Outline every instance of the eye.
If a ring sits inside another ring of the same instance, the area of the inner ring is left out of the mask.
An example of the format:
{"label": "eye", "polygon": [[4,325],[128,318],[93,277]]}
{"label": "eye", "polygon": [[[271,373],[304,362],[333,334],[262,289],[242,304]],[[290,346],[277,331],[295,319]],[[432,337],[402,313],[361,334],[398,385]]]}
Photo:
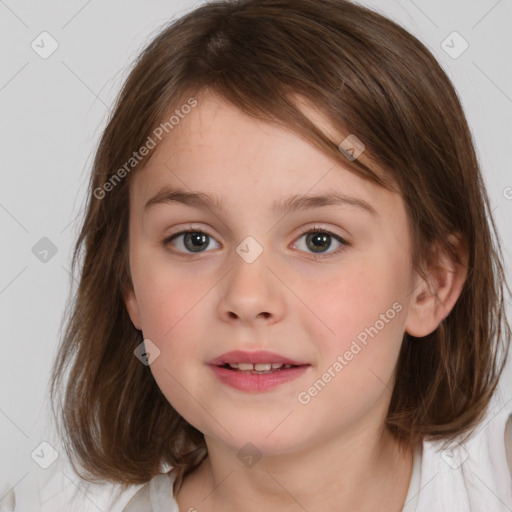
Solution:
{"label": "eye", "polygon": [[163,247],[168,247],[172,243],[180,250],[168,249],[172,252],[177,253],[197,253],[204,252],[204,249],[209,248],[210,242],[214,240],[210,235],[200,229],[193,229],[195,230],[182,231],[169,237],[162,241]]}
{"label": "eye", "polygon": [[[342,251],[350,245],[346,240],[328,230],[315,226],[313,228],[309,228],[302,233],[299,237],[299,240],[305,236],[305,241],[306,251],[311,250],[316,258],[320,259],[329,257]],[[331,248],[333,238],[339,245],[338,250],[331,251],[327,253],[325,251]],[[293,248],[300,248],[298,242]]]}
{"label": "eye", "polygon": [[[305,240],[306,249],[301,249],[296,243],[293,248],[298,248],[305,251],[311,250],[316,259],[327,258],[342,251],[351,244],[339,236],[323,228],[315,226],[306,230],[299,236],[299,240],[306,235]],[[210,246],[210,242],[215,240],[209,234],[199,229],[184,231],[171,235],[162,241],[162,245],[173,253],[182,254],[199,253],[204,252]],[[338,250],[326,252],[332,245],[332,239],[339,244]],[[174,245],[178,250],[169,248],[169,245]]]}

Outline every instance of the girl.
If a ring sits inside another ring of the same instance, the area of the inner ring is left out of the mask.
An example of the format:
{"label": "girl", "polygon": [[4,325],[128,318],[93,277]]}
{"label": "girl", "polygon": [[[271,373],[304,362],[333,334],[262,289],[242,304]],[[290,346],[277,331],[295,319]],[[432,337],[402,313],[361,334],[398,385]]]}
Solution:
{"label": "girl", "polygon": [[344,0],[243,0],[209,2],[172,23],[145,49],[123,87],[95,156],[86,215],[74,254],[74,269],[80,260],[80,282],[55,369],[51,390],[70,461],[84,480],[118,482],[124,492],[109,503],[108,511],[226,511],[239,510],[426,511],[511,510],[510,431],[506,425],[512,409],[495,391],[508,350],[511,331],[504,314],[504,273],[488,200],[464,113],[449,79],[424,45],[395,23],[370,10]]}

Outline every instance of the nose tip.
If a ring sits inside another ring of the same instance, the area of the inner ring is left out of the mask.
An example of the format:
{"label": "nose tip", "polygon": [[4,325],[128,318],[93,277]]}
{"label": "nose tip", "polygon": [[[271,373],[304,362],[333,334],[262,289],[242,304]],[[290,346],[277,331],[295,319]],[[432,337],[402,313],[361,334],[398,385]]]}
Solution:
{"label": "nose tip", "polygon": [[[276,322],[282,318],[286,310],[285,298],[283,294],[277,293],[276,284],[276,272],[270,267],[260,254],[257,259],[250,263],[243,257],[237,260],[231,268],[222,283],[222,289],[220,298],[217,304],[217,315],[227,321],[235,321],[247,323]],[[277,288],[281,279],[277,278]],[[252,252],[248,241],[249,253]],[[243,248],[243,242],[239,247]]]}

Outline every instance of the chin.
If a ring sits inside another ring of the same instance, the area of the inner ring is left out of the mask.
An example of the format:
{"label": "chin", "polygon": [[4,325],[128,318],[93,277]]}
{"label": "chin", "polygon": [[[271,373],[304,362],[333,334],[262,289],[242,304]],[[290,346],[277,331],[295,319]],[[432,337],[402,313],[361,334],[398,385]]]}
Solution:
{"label": "chin", "polygon": [[288,422],[293,417],[293,412],[288,420],[282,421],[286,415],[282,415],[277,419],[269,418],[259,421],[253,418],[234,418],[229,422],[223,420],[222,425],[226,430],[218,425],[209,425],[210,428],[199,429],[204,432],[209,432],[206,436],[214,437],[216,441],[225,445],[236,451],[253,450],[266,456],[281,455],[293,452],[309,444],[312,440],[312,432],[305,422],[301,425],[293,425]]}

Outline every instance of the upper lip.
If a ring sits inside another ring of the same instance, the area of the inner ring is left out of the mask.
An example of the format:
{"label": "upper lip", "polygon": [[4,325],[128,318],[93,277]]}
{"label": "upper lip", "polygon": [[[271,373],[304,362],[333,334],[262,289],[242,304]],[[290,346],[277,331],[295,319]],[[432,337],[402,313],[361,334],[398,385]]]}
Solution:
{"label": "upper lip", "polygon": [[223,354],[209,361],[208,364],[212,365],[221,366],[226,364],[239,363],[250,363],[254,364],[271,363],[277,363],[298,366],[309,364],[297,361],[269,351],[255,351],[251,352],[238,350],[234,350]]}

